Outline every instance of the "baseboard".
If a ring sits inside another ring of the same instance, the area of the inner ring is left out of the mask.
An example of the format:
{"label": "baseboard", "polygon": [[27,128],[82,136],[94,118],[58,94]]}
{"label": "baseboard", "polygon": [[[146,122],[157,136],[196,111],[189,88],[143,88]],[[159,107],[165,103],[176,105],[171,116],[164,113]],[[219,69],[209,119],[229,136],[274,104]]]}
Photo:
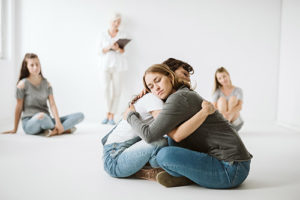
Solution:
{"label": "baseboard", "polygon": [[300,132],[300,126],[298,125],[291,124],[283,122],[280,122],[280,121],[276,123],[279,123],[277,124],[286,128],[288,128],[295,131]]}

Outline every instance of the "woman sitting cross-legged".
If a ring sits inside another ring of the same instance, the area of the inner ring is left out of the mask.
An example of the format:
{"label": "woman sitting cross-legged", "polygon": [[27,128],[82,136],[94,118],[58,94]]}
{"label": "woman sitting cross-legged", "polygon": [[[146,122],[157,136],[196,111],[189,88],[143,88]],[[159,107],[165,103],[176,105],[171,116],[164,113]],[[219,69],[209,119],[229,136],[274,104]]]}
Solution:
{"label": "woman sitting cross-legged", "polygon": [[248,151],[236,131],[222,115],[218,111],[208,110],[212,112],[200,112],[205,110],[203,105],[204,99],[191,89],[189,84],[178,80],[174,73],[166,65],[160,64],[152,66],[146,70],[143,78],[146,89],[165,102],[163,108],[155,120],[150,125],[143,122],[139,117],[139,113],[132,108],[127,117],[128,122],[143,140],[150,143],[160,138],[167,133],[174,141],[171,145],[160,149],[157,154],[156,158],[158,165],[166,171],[158,173],[156,178],[159,183],[167,187],[179,186],[190,183],[183,180],[187,179],[201,186],[209,188],[231,188],[236,187],[243,183],[247,177],[250,169],[250,161],[252,156]]}
{"label": "woman sitting cross-legged", "polygon": [[[82,121],[84,119],[84,115],[81,113],[76,113],[68,115],[63,117],[59,117],[58,110],[54,100],[52,88],[50,84],[44,76],[42,75],[40,62],[38,56],[32,53],[27,53],[24,58],[22,64],[19,79],[17,85],[16,94],[17,102],[15,110],[15,114],[14,129],[3,133],[16,133],[18,129],[19,122],[22,113],[22,124],[24,132],[27,134],[35,135],[44,133],[46,136],[50,136],[59,135],[65,133],[70,133],[75,131],[75,125]],[[49,100],[49,104],[54,118],[51,119],[47,103],[47,100]]]}

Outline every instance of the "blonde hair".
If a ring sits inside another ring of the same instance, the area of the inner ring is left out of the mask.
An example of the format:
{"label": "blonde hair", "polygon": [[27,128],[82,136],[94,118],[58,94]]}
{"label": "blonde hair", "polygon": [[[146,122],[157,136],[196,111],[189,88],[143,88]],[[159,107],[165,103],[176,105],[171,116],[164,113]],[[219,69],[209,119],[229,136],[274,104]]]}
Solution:
{"label": "blonde hair", "polygon": [[120,13],[113,13],[110,18],[110,23],[118,19],[122,20],[121,15]]}
{"label": "blonde hair", "polygon": [[[229,77],[230,78],[230,75],[228,71],[222,66],[223,67],[218,68],[215,73],[214,82],[214,88],[213,93],[218,89],[222,87],[222,86],[217,79],[217,73],[226,73]],[[230,84],[232,85],[231,80],[231,78],[230,80]]]}
{"label": "blonde hair", "polygon": [[184,81],[179,80],[175,74],[167,65],[163,64],[154,64],[145,71],[143,78],[143,82],[144,86],[149,93],[151,91],[148,87],[145,80],[145,76],[149,73],[158,73],[168,77],[170,79],[173,89],[178,90],[181,86],[185,86],[191,89],[191,87],[189,83]]}

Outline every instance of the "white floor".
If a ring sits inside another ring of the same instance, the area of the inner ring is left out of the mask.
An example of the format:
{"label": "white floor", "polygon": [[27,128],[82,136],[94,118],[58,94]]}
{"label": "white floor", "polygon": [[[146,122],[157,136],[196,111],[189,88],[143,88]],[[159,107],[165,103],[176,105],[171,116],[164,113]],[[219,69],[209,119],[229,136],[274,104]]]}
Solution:
{"label": "white floor", "polygon": [[[265,125],[254,123],[247,123],[240,134],[248,149],[254,156],[249,177],[239,188],[228,190],[217,190],[202,188],[195,185],[173,188],[166,188],[155,182],[129,179],[118,179],[109,177],[104,171],[101,158],[102,154],[102,146],[99,139],[112,127],[96,124],[83,123],[77,127],[77,132],[71,135],[65,135],[49,138],[26,135],[22,132],[14,135],[6,135],[0,134],[0,200],[76,200],[123,199],[128,200],[143,199],[181,199],[203,199],[207,200],[212,199],[232,200],[237,199],[241,200],[250,199],[279,199],[292,200],[300,199],[300,133],[271,124]],[[1,125],[0,132],[10,127]]]}

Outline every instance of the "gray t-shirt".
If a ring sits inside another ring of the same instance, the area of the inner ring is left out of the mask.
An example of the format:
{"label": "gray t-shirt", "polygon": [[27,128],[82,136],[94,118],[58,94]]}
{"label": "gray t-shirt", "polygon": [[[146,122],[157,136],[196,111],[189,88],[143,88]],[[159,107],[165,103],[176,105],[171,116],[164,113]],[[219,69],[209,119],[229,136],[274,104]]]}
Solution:
{"label": "gray t-shirt", "polygon": [[51,87],[46,79],[42,79],[41,83],[40,84],[36,86],[30,83],[29,79],[24,78],[24,79],[20,80],[24,82],[24,88],[21,89],[19,88],[16,89],[16,98],[19,99],[24,99],[22,119],[26,118],[27,117],[31,117],[37,113],[42,112],[46,113],[46,114],[50,115],[47,103],[48,97],[48,96],[52,94],[52,87]]}
{"label": "gray t-shirt", "polygon": [[243,98],[243,93],[241,88],[237,87],[235,87],[229,96],[227,96],[219,89],[217,89],[214,93],[212,97],[212,102],[217,102],[217,100],[221,97],[225,97],[227,100],[228,101],[231,96],[236,96],[238,100],[241,100],[242,102]]}
{"label": "gray t-shirt", "polygon": [[[253,157],[247,150],[239,136],[230,123],[217,111],[210,115],[209,115],[202,125],[193,133],[179,143],[179,146],[196,151],[206,153],[220,160],[229,161],[242,161],[249,160]],[[164,105],[162,110],[153,123],[149,125],[142,122],[139,118],[137,112],[129,112],[127,120],[137,132],[141,138],[148,142],[152,142],[160,138],[189,119],[199,111],[202,109],[201,103],[202,105],[203,98],[199,94],[194,91],[192,91],[185,87],[182,87],[178,90],[169,96]]]}

